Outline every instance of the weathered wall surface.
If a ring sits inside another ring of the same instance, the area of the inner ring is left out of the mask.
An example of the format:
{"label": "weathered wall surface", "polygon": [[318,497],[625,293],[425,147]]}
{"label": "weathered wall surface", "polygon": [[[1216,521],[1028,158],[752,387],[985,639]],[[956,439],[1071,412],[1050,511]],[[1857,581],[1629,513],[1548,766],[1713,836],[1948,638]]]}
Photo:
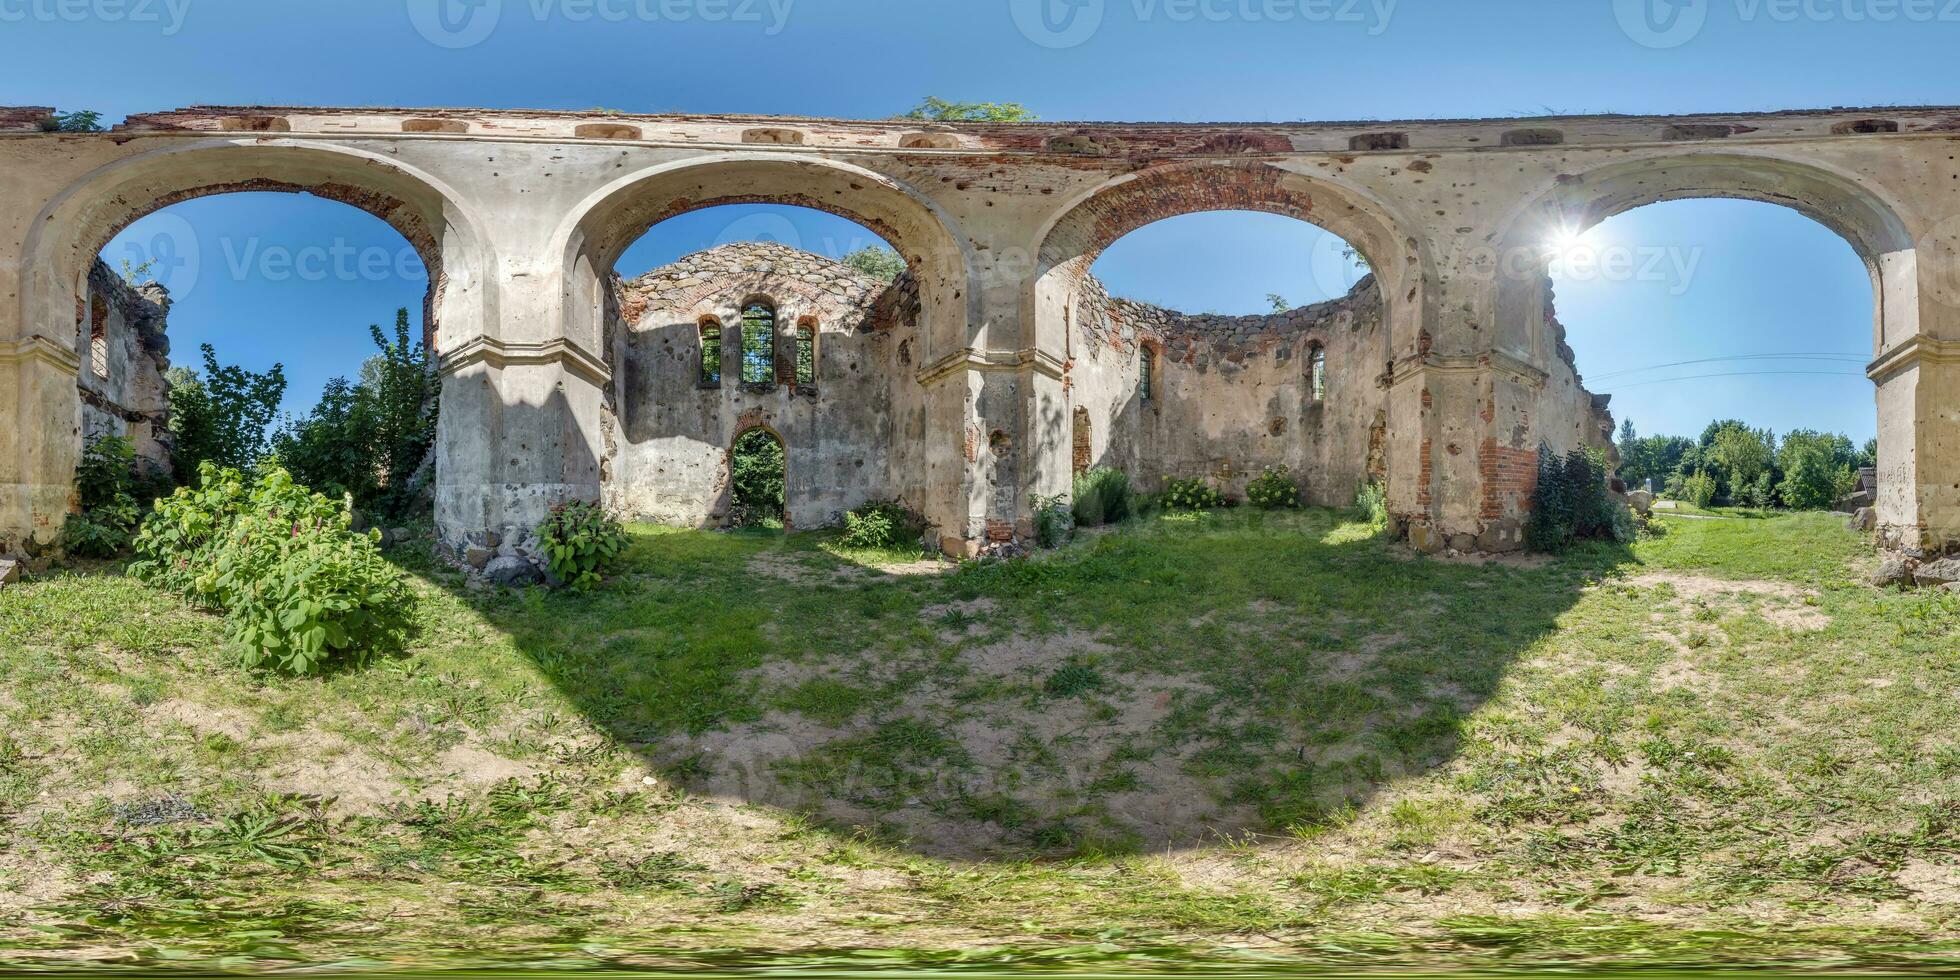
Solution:
{"label": "weathered wall surface", "polygon": [[[1242,496],[1246,482],[1270,466],[1286,466],[1310,503],[1333,506],[1349,504],[1360,484],[1385,477],[1381,448],[1387,422],[1385,394],[1379,381],[1388,364],[1380,292],[1371,276],[1342,298],[1273,315],[1233,317],[1190,315],[1108,295],[1098,281],[1087,277],[1078,292],[1069,375],[1073,426],[1087,424],[1087,436],[1072,428],[1075,467],[1112,464],[1130,473],[1140,489],[1157,490],[1172,478],[1203,478],[1226,495]],[[1314,349],[1325,354],[1325,395],[1316,401],[1311,380]],[[1151,398],[1143,398],[1139,382],[1145,356],[1154,364]]]}
{"label": "weathered wall surface", "polygon": [[445,543],[524,534],[554,502],[600,497],[609,445],[611,267],[626,246],[659,220],[715,204],[765,202],[816,207],[865,223],[903,253],[918,282],[912,373],[923,414],[921,438],[893,444],[922,458],[924,508],[955,552],[1030,530],[1029,494],[1065,490],[1072,462],[1069,300],[1097,253],[1128,230],[1177,214],[1237,207],[1302,217],[1356,245],[1381,279],[1389,507],[1416,546],[1512,547],[1529,512],[1526,464],[1538,444],[1582,439],[1593,414],[1560,362],[1544,277],[1548,242],[1644,204],[1699,196],[1764,201],[1792,207],[1839,233],[1871,268],[1878,302],[1871,336],[1880,446],[1879,539],[1916,555],[1960,549],[1960,188],[1960,109],[1895,107],[1736,114],[1261,124],[977,124],[533,111],[201,107],[133,117],[107,134],[38,133],[42,109],[0,114],[0,543],[51,540],[65,517],[82,440],[75,307],[88,297],[88,266],[113,233],[157,206],[242,189],[306,191],[365,208],[401,230],[437,272],[431,302],[444,380],[435,516]]}
{"label": "weathered wall surface", "polygon": [[130,439],[144,474],[169,474],[172,466],[168,441],[168,385],[164,376],[169,367],[169,342],[165,332],[169,303],[168,291],[154,282],[134,287],[99,260],[89,271],[87,309],[78,324],[77,349],[83,353],[77,381],[81,402],[81,431],[85,443],[103,436],[121,436]]}
{"label": "weathered wall surface", "polygon": [[[917,509],[923,473],[915,448],[924,440],[923,400],[916,396],[917,382],[900,362],[910,357],[917,329],[903,311],[905,291],[822,257],[773,243],[744,243],[698,253],[619,286],[622,323],[615,331],[613,403],[618,417],[604,498],[613,507],[636,518],[694,526],[718,526],[729,514],[729,448],[742,432],[762,427],[782,438],[787,455],[785,496],[790,526],[803,529],[835,524],[844,512],[872,499],[901,498]],[[742,308],[758,300],[776,310],[775,369],[767,383],[747,383],[741,374]],[[816,327],[816,369],[813,383],[799,384],[795,372],[796,329],[806,322]],[[702,324],[713,323],[722,331],[721,379],[714,384],[701,381]]]}

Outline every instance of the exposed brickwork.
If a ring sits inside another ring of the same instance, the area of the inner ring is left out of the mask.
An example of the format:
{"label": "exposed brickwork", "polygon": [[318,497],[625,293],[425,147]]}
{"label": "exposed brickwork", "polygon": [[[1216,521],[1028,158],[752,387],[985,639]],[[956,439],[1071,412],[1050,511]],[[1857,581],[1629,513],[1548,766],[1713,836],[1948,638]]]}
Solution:
{"label": "exposed brickwork", "polygon": [[1075,261],[1084,272],[1105,247],[1130,232],[1162,219],[1186,214],[1224,210],[1244,210],[1274,213],[1312,222],[1313,197],[1287,187],[1289,173],[1263,164],[1168,168],[1141,176],[1081,205],[1044,242],[1042,258],[1045,265],[1052,267]]}
{"label": "exposed brickwork", "polygon": [[1480,446],[1478,459],[1482,496],[1479,517],[1487,521],[1523,516],[1529,509],[1529,504],[1536,487],[1538,471],[1538,453],[1534,450],[1500,446],[1494,438],[1489,438]]}

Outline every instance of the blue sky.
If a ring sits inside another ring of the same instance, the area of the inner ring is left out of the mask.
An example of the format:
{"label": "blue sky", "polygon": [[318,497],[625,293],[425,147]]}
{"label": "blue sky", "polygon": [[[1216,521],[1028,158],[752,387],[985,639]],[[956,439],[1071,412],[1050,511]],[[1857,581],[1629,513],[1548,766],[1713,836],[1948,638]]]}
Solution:
{"label": "blue sky", "polygon": [[[480,0],[475,21],[459,6],[451,23],[491,28],[478,43],[452,48],[428,39],[436,0],[344,0],[334,3],[207,0],[0,0],[4,101],[101,110],[107,117],[197,103],[530,107],[881,116],[902,111],[923,96],[1024,102],[1046,119],[1293,120],[1479,116],[1587,112],[1681,112],[1960,102],[1960,80],[1950,68],[1960,28],[1944,0],[1514,0],[1052,0],[1087,5],[1042,24],[1036,0]],[[1682,296],[1642,283],[1562,285],[1561,312],[1586,373],[1674,361],[1673,344],[1722,354],[1865,350],[1869,344],[1869,289],[1856,262],[1836,239],[1771,210],[1700,201],[1618,218],[1609,229],[1629,240],[1688,236],[1702,260]],[[316,200],[284,206],[257,197],[195,202],[166,212],[194,222],[204,274],[172,321],[180,361],[210,338],[228,360],[286,359],[297,400],[308,400],[328,375],[353,371],[365,349],[365,325],[418,305],[423,285],[412,276],[263,281],[239,243],[343,241],[357,252],[400,250],[400,240],[374,220]],[[1147,229],[1113,249],[1098,270],[1120,290],[1189,310],[1254,311],[1271,291],[1308,303],[1324,278],[1299,258],[1319,233],[1218,218]],[[1614,407],[1646,431],[1687,431],[1736,404],[1758,425],[1831,427],[1861,438],[1873,428],[1870,388],[1839,379],[1786,375],[1650,385],[1618,391]],[[783,216],[809,242],[856,234],[828,220]],[[677,237],[712,244],[729,219],[699,215]],[[643,243],[624,264],[678,254],[691,249],[667,241]]]}

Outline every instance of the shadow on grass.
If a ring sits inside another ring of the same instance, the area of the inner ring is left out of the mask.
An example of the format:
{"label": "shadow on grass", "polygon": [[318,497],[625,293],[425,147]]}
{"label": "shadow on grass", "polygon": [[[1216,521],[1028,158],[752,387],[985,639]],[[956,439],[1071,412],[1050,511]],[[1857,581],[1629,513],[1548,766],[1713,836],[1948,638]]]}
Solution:
{"label": "shadow on grass", "polygon": [[945,575],[888,575],[821,536],[698,532],[639,527],[623,571],[590,594],[464,593],[592,721],[689,790],[804,813],[818,822],[939,857],[997,858],[1175,849],[1246,835],[1296,833],[1344,821],[1381,787],[1449,761],[1463,720],[1493,695],[1511,663],[1553,631],[1590,581],[1631,559],[1624,548],[1589,545],[1553,562],[1450,563],[1413,557],[1329,511],[1277,514],[1244,511],[1151,518],[1027,561],[966,565]]}

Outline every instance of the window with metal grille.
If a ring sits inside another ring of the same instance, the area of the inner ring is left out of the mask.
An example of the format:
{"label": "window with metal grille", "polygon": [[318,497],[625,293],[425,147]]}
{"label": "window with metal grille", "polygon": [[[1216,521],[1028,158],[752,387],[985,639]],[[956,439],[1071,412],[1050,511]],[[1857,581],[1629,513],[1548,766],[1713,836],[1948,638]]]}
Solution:
{"label": "window with metal grille", "polygon": [[796,335],[796,382],[800,385],[811,385],[815,384],[816,368],[816,328],[814,322],[806,318],[798,324]]}
{"label": "window with metal grille", "polygon": [[775,310],[767,304],[758,302],[746,306],[742,313],[741,341],[742,381],[747,384],[768,384],[774,381],[775,322],[776,318]]}
{"label": "window with metal grille", "polygon": [[106,380],[109,376],[109,350],[106,332],[107,308],[101,297],[93,296],[90,305],[90,370],[97,378]]}
{"label": "window with metal grille", "polygon": [[700,324],[700,348],[699,381],[704,386],[719,386],[721,382],[722,366],[722,329],[720,323],[712,319],[705,319]]}
{"label": "window with metal grille", "polygon": [[1316,343],[1312,349],[1309,363],[1310,385],[1312,401],[1316,403],[1324,402],[1327,394],[1327,367],[1325,349]]}

